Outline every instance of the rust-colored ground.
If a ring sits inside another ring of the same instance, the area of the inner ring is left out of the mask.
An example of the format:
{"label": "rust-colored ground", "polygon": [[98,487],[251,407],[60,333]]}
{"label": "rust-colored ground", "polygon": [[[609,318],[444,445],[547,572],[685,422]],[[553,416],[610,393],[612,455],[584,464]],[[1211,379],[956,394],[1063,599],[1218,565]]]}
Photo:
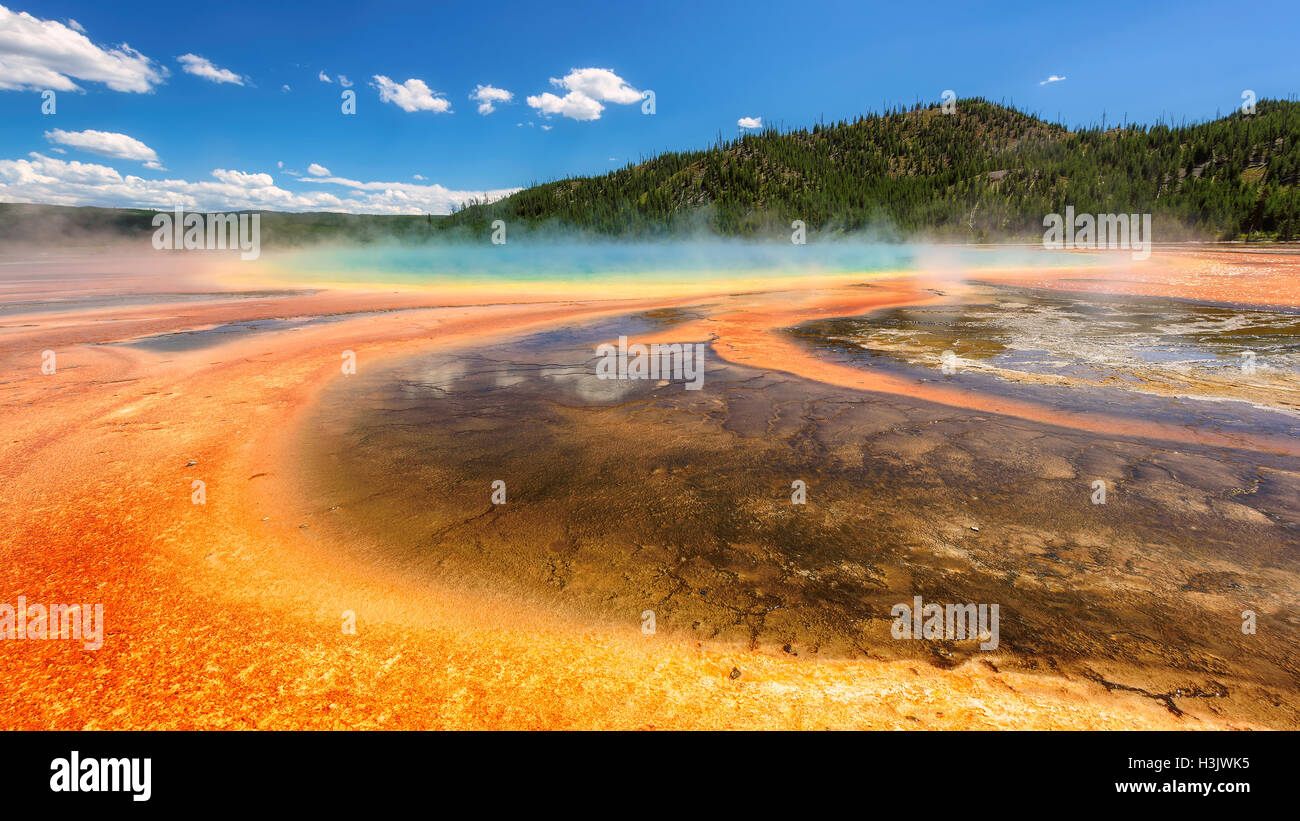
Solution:
{"label": "rust-colored ground", "polygon": [[[356,351],[359,369],[392,357],[460,346],[577,319],[687,303],[718,306],[708,319],[671,328],[677,339],[712,337],[718,354],[734,362],[876,391],[899,391],[946,403],[1056,423],[1049,411],[935,386],[893,383],[814,359],[776,331],[805,319],[846,315],[925,299],[930,282],[872,277],[887,288],[854,289],[852,279],[822,282],[798,294],[783,282],[737,297],[734,284],[719,284],[713,293],[601,300],[499,302],[499,293],[330,292],[0,316],[0,415],[0,602],[103,603],[107,625],[103,649],[89,652],[73,641],[0,641],[0,728],[1212,728],[1249,726],[1242,722],[1178,718],[1150,700],[1081,680],[998,672],[977,661],[949,671],[909,662],[811,661],[743,650],[706,649],[668,637],[584,626],[552,612],[523,611],[510,597],[460,591],[389,575],[324,543],[304,525],[290,442],[323,385],[339,378],[342,351]],[[1300,304],[1296,258],[1180,254],[1167,266],[1159,254],[1142,268],[1140,283],[1110,282],[1117,290],[1270,304]],[[238,338],[214,347],[168,354],[96,343],[238,320],[383,310],[403,309]],[[1007,271],[1004,280],[1077,290],[1071,278],[1097,276],[1063,268],[1050,277]],[[57,374],[40,373],[43,350],[57,352]],[[1253,446],[1294,455],[1295,443],[1266,441]],[[191,504],[192,481],[206,482],[206,505]],[[1069,423],[1102,432],[1110,422],[1100,416]],[[343,611],[357,613],[357,635],[341,631]],[[1151,436],[1189,436],[1194,432],[1151,430]],[[31,289],[14,286],[9,302]]]}

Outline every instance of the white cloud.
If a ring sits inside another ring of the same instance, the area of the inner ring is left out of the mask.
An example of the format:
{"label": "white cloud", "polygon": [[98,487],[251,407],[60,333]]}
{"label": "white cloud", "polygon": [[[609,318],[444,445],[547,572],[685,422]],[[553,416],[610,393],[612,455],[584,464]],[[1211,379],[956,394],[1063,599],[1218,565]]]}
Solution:
{"label": "white cloud", "polygon": [[600,103],[578,92],[571,92],[563,97],[548,92],[538,95],[526,97],[527,104],[545,115],[557,114],[581,121],[590,121],[599,119],[604,106]]}
{"label": "white cloud", "polygon": [[331,83],[333,82],[329,76],[322,70],[319,73],[318,77],[321,82],[327,83]]}
{"label": "white cloud", "polygon": [[[449,213],[451,207],[474,197],[492,201],[512,194],[521,189],[515,188],[486,191],[452,191],[438,184],[428,185],[393,182],[368,182],[336,177],[303,178],[301,182],[336,185],[364,193],[363,201],[369,204],[363,209],[352,208],[348,209],[365,213],[395,213],[399,214],[422,213]],[[347,204],[357,200],[341,200]]]}
{"label": "white cloud", "polygon": [[557,114],[577,120],[588,121],[599,119],[604,109],[603,103],[628,104],[639,102],[643,93],[633,87],[609,69],[593,68],[573,69],[564,78],[551,78],[551,83],[567,92],[563,97],[548,92],[527,97],[527,104],[548,116]]}
{"label": "white cloud", "polygon": [[761,127],[761,117],[742,117],[737,120],[737,126],[742,129],[757,129]]}
{"label": "white cloud", "polygon": [[68,22],[68,26],[74,30],[82,34],[87,34],[86,29],[77,21],[75,19],[69,18]]}
{"label": "white cloud", "polygon": [[147,180],[135,175],[123,175],[109,166],[63,160],[32,153],[26,159],[0,160],[0,201],[170,209],[178,205],[191,210],[223,211],[245,209],[394,214],[450,213],[451,207],[472,198],[496,200],[519,189],[477,191],[449,189],[443,186],[392,182],[366,182],[337,178],[304,178],[301,182],[337,185],[345,190],[338,193],[323,190],[291,191],[277,186],[271,175],[216,168],[210,180],[192,181],[181,179]]}
{"label": "white cloud", "polygon": [[166,69],[125,44],[107,49],[94,44],[78,29],[53,20],[41,20],[25,12],[15,13],[0,4],[0,90],[32,90],[81,91],[74,79],[100,83],[115,91],[142,93],[149,91],[167,76]]}
{"label": "white cloud", "polygon": [[642,93],[627,83],[610,70],[597,68],[573,69],[563,78],[550,80],[553,84],[573,92],[581,93],[595,100],[620,104],[629,104],[642,101]]}
{"label": "white cloud", "polygon": [[287,93],[291,91],[291,87],[287,84],[283,84],[285,85],[282,85],[282,92]]}
{"label": "white cloud", "polygon": [[345,75],[339,74],[337,78],[340,85],[345,88],[349,88],[353,87],[354,83],[348,79]]}
{"label": "white cloud", "polygon": [[331,172],[327,168],[315,163],[311,163],[308,168],[308,173],[313,176],[320,177],[327,177],[331,176]]}
{"label": "white cloud", "polygon": [[60,129],[45,132],[45,138],[52,142],[107,157],[144,162],[158,163],[158,157],[155,151],[144,143],[129,136],[121,133],[90,130],[71,132]]}
{"label": "white cloud", "polygon": [[224,83],[230,83],[242,86],[245,82],[239,75],[227,69],[218,68],[209,59],[190,53],[177,57],[178,62],[182,64],[183,71],[219,84]]}
{"label": "white cloud", "polygon": [[420,180],[422,181],[427,179],[426,177],[418,173],[413,175],[413,179]]}
{"label": "white cloud", "polygon": [[1045,85],[1050,83],[1054,83],[1066,80],[1066,76],[1051,75],[1046,80],[1040,81],[1039,85]]}
{"label": "white cloud", "polygon": [[232,185],[259,188],[273,187],[274,183],[272,176],[265,173],[251,173],[222,169],[215,169],[211,174],[220,181]]}
{"label": "white cloud", "polygon": [[431,91],[424,81],[412,78],[401,84],[396,83],[386,76],[375,74],[373,85],[378,89],[381,102],[391,102],[409,113],[422,110],[445,113],[450,111],[450,102],[438,93]]}
{"label": "white cloud", "polygon": [[552,125],[543,125],[542,124],[541,129],[545,131],[548,131],[552,129]]}
{"label": "white cloud", "polygon": [[485,116],[495,111],[495,104],[512,102],[514,95],[509,91],[491,86],[479,84],[469,96],[471,100],[479,102],[478,113]]}

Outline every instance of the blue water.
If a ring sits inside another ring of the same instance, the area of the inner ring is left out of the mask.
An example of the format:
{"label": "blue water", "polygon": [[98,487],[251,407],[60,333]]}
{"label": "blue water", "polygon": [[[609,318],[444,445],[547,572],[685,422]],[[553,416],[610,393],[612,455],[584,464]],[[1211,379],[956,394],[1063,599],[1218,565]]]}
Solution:
{"label": "blue water", "polygon": [[1054,255],[1028,248],[983,249],[966,246],[924,246],[837,241],[811,241],[804,246],[787,243],[717,240],[677,242],[586,242],[567,240],[538,240],[530,237],[501,244],[482,243],[432,244],[425,246],[368,246],[326,247],[276,254],[269,262],[295,280],[424,283],[472,283],[514,281],[571,282],[584,280],[658,282],[735,278],[738,274],[762,278],[916,269],[930,266],[973,269],[1022,265],[1039,267],[1082,264],[1078,255]]}

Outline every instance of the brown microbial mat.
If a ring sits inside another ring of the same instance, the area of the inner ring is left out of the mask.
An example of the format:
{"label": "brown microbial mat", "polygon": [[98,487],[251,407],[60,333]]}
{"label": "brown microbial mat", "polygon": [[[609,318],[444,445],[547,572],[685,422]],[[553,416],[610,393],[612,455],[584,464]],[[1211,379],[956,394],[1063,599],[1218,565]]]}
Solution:
{"label": "brown microbial mat", "polygon": [[[689,390],[682,380],[610,380],[597,377],[598,343],[662,334],[692,315],[672,309],[584,323],[458,351],[415,357],[330,384],[301,436],[307,496],[317,504],[309,522],[345,544],[380,544],[363,558],[389,568],[465,587],[508,591],[525,607],[553,607],[589,622],[635,630],[650,610],[659,633],[806,658],[913,658],[948,668],[975,657],[991,668],[1089,679],[1113,690],[1148,697],[1176,716],[1217,715],[1278,727],[1300,727],[1300,617],[1300,466],[1293,453],[1260,442],[1296,441],[1300,418],[1291,413],[1296,316],[1156,300],[1112,300],[989,288],[959,303],[808,322],[784,331],[819,358],[1052,409],[1055,420],[1087,415],[1106,424],[1075,428],[892,394],[849,389],[783,372],[730,364],[708,349],[702,390]],[[998,605],[997,647],[988,649],[990,635],[920,641],[895,639],[893,607],[923,602]],[[1255,403],[1206,400],[1209,388],[1150,390],[1148,383],[1230,384],[1237,350],[1243,327],[1277,391],[1254,391]],[[1047,351],[1033,342],[1080,321],[1096,337]],[[1221,433],[1214,445],[1141,435],[1156,430]],[[938,353],[957,344],[961,365],[944,374]],[[492,503],[495,482],[504,482],[505,504]]]}

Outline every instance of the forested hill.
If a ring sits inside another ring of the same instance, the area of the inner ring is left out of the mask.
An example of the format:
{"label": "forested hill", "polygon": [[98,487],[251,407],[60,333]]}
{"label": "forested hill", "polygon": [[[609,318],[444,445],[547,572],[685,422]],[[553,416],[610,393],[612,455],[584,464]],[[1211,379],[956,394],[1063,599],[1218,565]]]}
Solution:
{"label": "forested hill", "polygon": [[905,235],[980,241],[1042,237],[1044,214],[1064,212],[1066,204],[1086,213],[1153,213],[1157,239],[1300,239],[1300,102],[1260,100],[1253,115],[1234,114],[1201,124],[1096,127],[1072,131],[983,99],[957,100],[955,113],[945,114],[938,105],[863,116],[855,120],[785,132],[750,133],[706,150],[670,153],[600,176],[569,179],[533,186],[492,204],[469,204],[442,224],[482,230],[494,220],[561,225],[603,234],[651,234],[702,228],[729,235],[788,234],[791,220],[804,220],[810,232],[884,228]]}

